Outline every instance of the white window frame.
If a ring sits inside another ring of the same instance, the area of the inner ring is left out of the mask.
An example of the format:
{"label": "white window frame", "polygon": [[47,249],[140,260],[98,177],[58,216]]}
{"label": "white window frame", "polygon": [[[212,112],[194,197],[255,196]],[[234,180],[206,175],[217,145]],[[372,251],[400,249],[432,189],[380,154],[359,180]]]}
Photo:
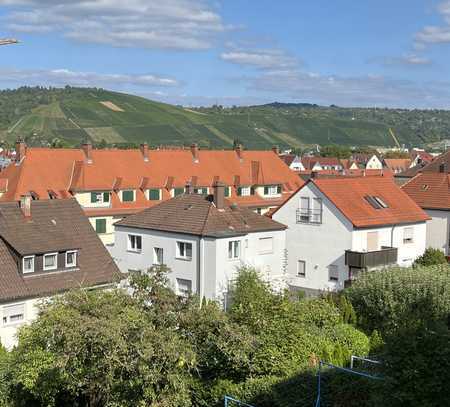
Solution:
{"label": "white window frame", "polygon": [[[330,264],[328,267],[328,278],[329,282],[335,282],[335,283],[339,282],[339,266],[336,264]],[[333,267],[337,272],[337,276],[335,279],[334,275],[332,279],[332,271]]]}
{"label": "white window frame", "polygon": [[[302,278],[306,278],[306,261],[304,260],[297,260],[297,269],[296,276]],[[303,273],[301,273],[299,272],[300,268],[299,266],[301,262],[303,265]]]}
{"label": "white window frame", "polygon": [[[179,296],[188,297],[192,292],[192,280],[185,279],[181,278],[177,278],[176,280],[176,284],[177,292]],[[184,292],[180,290],[180,281],[185,281],[190,283],[190,289],[188,292]]]}
{"label": "white window frame", "polygon": [[[176,241],[176,258],[180,259],[185,260],[191,261],[192,259],[193,250],[193,246],[192,242],[186,241]],[[184,250],[184,255],[181,254],[181,249],[180,251],[181,245],[190,245],[191,247],[191,256],[186,256],[187,250],[185,246]]]}
{"label": "white window frame", "polygon": [[[95,191],[96,192],[91,192],[91,194],[96,194],[97,198],[96,202],[90,202],[91,206],[93,204],[106,204],[104,203],[110,204],[111,200],[111,193],[108,191],[99,192]],[[109,201],[104,201],[104,195],[106,192],[109,196]]]}
{"label": "white window frame", "polygon": [[275,196],[279,195],[278,190],[278,185],[267,185],[268,191],[268,193],[264,195],[267,196]]}
{"label": "white window frame", "polygon": [[[76,267],[77,265],[77,251],[75,250],[70,250],[72,251],[67,251],[65,254],[65,267],[67,268],[72,267]],[[73,257],[74,261],[73,263],[69,263],[68,260],[68,256],[69,254],[73,254],[75,256]]]}
{"label": "white window frame", "polygon": [[251,194],[251,187],[249,186],[242,186],[240,190],[241,194],[241,196],[250,196]]}
{"label": "white window frame", "polygon": [[[164,249],[161,247],[154,247],[153,250],[153,264],[156,265],[160,265],[164,264]],[[162,253],[162,261],[159,261],[158,258],[157,250],[160,250]]]}
{"label": "white window frame", "polygon": [[[274,251],[274,237],[272,236],[266,236],[258,239],[258,254],[272,254]],[[261,241],[269,240],[270,238],[271,244],[271,250],[261,250],[260,245],[261,247]]]}
{"label": "white window frame", "polygon": [[239,240],[231,240],[229,241],[228,242],[228,259],[231,260],[236,260],[240,258],[241,252],[241,241]]}
{"label": "white window frame", "polygon": [[[14,325],[21,324],[25,321],[26,307],[26,303],[14,303],[16,304],[11,304],[5,305],[1,308],[2,314],[2,325],[5,326],[10,326]],[[5,316],[5,308],[11,307],[15,307],[13,306],[22,306],[23,308],[23,313],[21,314],[14,314],[14,316],[17,316],[22,315],[22,318],[18,320],[14,321],[11,322],[10,317],[12,316],[6,317]],[[7,321],[5,321],[5,318],[7,318]]]}
{"label": "white window frame", "polygon": [[[132,189],[125,189],[120,191],[121,202],[127,203],[136,202],[136,190]],[[124,201],[123,198],[123,193],[125,192],[129,192],[129,191],[133,192],[133,200],[131,201]]]}
{"label": "white window frame", "polygon": [[[45,271],[56,270],[58,267],[58,253],[56,252],[52,253],[48,253],[43,255],[43,270]],[[55,265],[50,267],[49,267],[45,265],[45,261],[46,257],[50,257],[51,256],[55,256]]]}
{"label": "white window frame", "polygon": [[[403,244],[407,245],[415,243],[414,242],[414,227],[405,227],[403,230]],[[407,230],[410,231],[410,237],[407,237]]]}
{"label": "white window frame", "polygon": [[[142,241],[143,243],[142,235],[129,233],[128,235],[127,233],[127,251],[135,253],[141,253],[142,251]],[[139,250],[137,247],[137,238],[140,238],[141,246],[140,244],[141,248]],[[132,237],[135,238],[135,248],[133,248],[132,241]]]}
{"label": "white window frame", "polygon": [[[22,260],[22,273],[24,274],[31,273],[35,271],[35,255],[32,255],[28,256],[24,256]],[[32,269],[30,270],[26,270],[25,267],[25,259],[32,259]]]}

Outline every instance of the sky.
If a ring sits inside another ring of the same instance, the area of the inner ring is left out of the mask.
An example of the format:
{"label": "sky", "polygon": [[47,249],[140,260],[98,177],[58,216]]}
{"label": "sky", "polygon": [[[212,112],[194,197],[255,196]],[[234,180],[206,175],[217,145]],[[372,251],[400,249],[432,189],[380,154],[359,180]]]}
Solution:
{"label": "sky", "polygon": [[242,105],[274,102],[304,102],[328,105],[450,109],[450,0],[277,0],[83,0],[0,0],[0,38],[14,37],[20,40],[20,44],[0,47],[0,88],[13,88],[23,85],[64,86],[93,86],[141,95],[151,99],[188,106],[220,104],[227,105]]}

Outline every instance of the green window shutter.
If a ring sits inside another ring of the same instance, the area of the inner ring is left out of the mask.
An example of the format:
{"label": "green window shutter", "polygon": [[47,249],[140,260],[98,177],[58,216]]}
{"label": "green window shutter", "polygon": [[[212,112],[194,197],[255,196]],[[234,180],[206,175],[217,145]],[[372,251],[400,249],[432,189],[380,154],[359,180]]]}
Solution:
{"label": "green window shutter", "polygon": [[225,196],[225,197],[229,197],[231,194],[231,192],[230,187],[225,187],[225,192],[224,190]]}
{"label": "green window shutter", "polygon": [[174,191],[174,196],[176,196],[180,195],[184,193],[184,188],[175,188]]}
{"label": "green window shutter", "polygon": [[110,202],[110,193],[108,192],[104,192],[103,195],[103,202]]}
{"label": "green window shutter", "polygon": [[207,194],[207,190],[209,189],[205,188],[201,188],[201,192],[204,196],[205,195]]}
{"label": "green window shutter", "polygon": [[152,200],[160,200],[160,190],[158,189],[150,189],[149,192],[149,199]]}
{"label": "green window shutter", "polygon": [[122,191],[122,198],[123,202],[133,202],[134,200],[134,191],[132,190],[126,190]]}
{"label": "green window shutter", "polygon": [[237,195],[240,196],[242,195],[242,189],[243,188],[239,187],[237,189]]}
{"label": "green window shutter", "polygon": [[277,188],[277,193],[280,194],[282,193],[282,189],[281,185],[278,185]]}
{"label": "green window shutter", "polygon": [[90,201],[91,199],[91,203],[95,203],[98,202],[97,195],[97,193],[95,192],[91,192],[90,196],[91,195]]}
{"label": "green window shutter", "polygon": [[106,233],[106,219],[96,219],[95,224],[96,225],[95,229],[97,233]]}
{"label": "green window shutter", "polygon": [[264,195],[268,195],[269,193],[269,187],[268,186],[264,186]]}
{"label": "green window shutter", "polygon": [[255,195],[255,187],[251,187],[250,191],[251,195]]}

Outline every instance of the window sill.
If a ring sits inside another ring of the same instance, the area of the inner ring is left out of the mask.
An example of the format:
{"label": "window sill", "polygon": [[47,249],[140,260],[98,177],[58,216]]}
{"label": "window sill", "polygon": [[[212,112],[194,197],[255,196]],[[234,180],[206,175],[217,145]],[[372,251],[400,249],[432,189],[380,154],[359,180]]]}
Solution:
{"label": "window sill", "polygon": [[192,261],[192,257],[181,257],[177,256],[176,258],[175,256],[175,259],[185,261]]}
{"label": "window sill", "polygon": [[230,262],[234,262],[239,261],[242,259],[239,257],[235,257],[237,258],[228,258],[229,263]]}
{"label": "window sill", "polygon": [[127,249],[127,252],[137,254],[142,254],[142,250],[137,250]]}
{"label": "window sill", "polygon": [[258,252],[258,255],[263,255],[272,254],[275,252],[271,251],[264,251],[262,252]]}

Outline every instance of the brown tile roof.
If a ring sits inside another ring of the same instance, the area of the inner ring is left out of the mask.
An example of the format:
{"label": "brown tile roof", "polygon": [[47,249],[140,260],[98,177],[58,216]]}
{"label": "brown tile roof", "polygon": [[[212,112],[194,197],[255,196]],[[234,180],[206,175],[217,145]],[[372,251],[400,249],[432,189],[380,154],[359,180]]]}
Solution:
{"label": "brown tile roof", "polygon": [[139,213],[129,216],[114,224],[116,225],[196,235],[200,236],[225,237],[242,235],[252,232],[276,230],[284,230],[287,226],[255,213],[249,209],[227,203],[223,210],[218,210],[212,201],[211,196],[204,196],[196,194],[183,194]]}
{"label": "brown tile roof", "polygon": [[432,172],[424,172],[418,174],[402,186],[402,189],[420,206],[425,209],[435,209],[450,210],[450,175],[446,173]]}
{"label": "brown tile roof", "polygon": [[[355,227],[360,228],[409,223],[423,222],[429,219],[428,215],[405,193],[395,184],[392,177],[340,177],[334,178],[314,179],[310,180],[341,212]],[[388,208],[376,209],[367,201],[366,196],[376,196],[382,199],[388,206]]]}
{"label": "brown tile roof", "polygon": [[342,166],[342,165],[339,159],[335,157],[303,157],[302,159],[302,163],[305,169],[313,169],[316,163],[320,164],[322,166]]}
{"label": "brown tile roof", "polygon": [[[25,297],[43,296],[82,286],[88,287],[113,282],[119,274],[119,271],[75,199],[31,201],[31,218],[25,218],[17,202],[0,203],[0,302]],[[76,270],[49,272],[37,272],[24,275],[19,272],[16,259],[20,259],[22,254],[38,254],[48,252],[64,251],[68,249],[78,249],[78,266]]]}
{"label": "brown tile roof", "polygon": [[[170,199],[170,188],[184,187],[188,181],[195,179],[198,186],[212,186],[215,179],[219,179],[227,185],[234,187],[240,185],[246,186],[290,183],[295,191],[304,182],[285,165],[283,161],[272,151],[257,151],[243,150],[238,157],[237,151],[201,150],[197,152],[198,160],[194,160],[190,149],[149,150],[148,154],[149,158],[148,162],[144,161],[142,153],[139,149],[121,150],[116,149],[92,150],[92,163],[87,163],[83,149],[67,149],[27,148],[25,157],[20,165],[12,164],[0,173],[0,183],[8,181],[8,187],[0,201],[18,201],[20,196],[32,191],[41,199],[49,199],[49,190],[54,191],[60,199],[71,195],[69,191],[86,191],[122,189],[136,189],[136,202],[121,202],[116,193],[112,194],[110,213],[134,211],[153,206],[159,202],[147,200],[141,188],[145,177],[147,187],[162,188],[162,200]],[[259,206],[267,206],[265,198],[259,196]],[[283,201],[290,196],[289,191],[283,191]],[[230,199],[236,199],[235,190]]]}
{"label": "brown tile roof", "polygon": [[384,162],[387,168],[388,168],[395,173],[403,172],[409,168],[411,164],[411,159],[384,159]]}

